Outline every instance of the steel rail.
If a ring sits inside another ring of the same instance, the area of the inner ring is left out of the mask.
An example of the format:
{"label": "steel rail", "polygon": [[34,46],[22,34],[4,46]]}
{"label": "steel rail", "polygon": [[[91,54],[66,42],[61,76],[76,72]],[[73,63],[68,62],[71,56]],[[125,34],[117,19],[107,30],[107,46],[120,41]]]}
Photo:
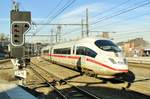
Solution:
{"label": "steel rail", "polygon": [[[71,84],[65,80],[60,78],[60,77],[57,76],[51,73],[37,65],[32,62],[31,63],[37,67],[41,70],[42,70],[53,77],[53,78],[57,78],[55,79],[54,80],[60,83],[61,82],[62,83],[63,82],[67,85],[68,85],[73,88],[74,88],[79,92],[91,98],[92,99],[104,99],[101,97],[99,97],[86,90],[80,88],[72,84]],[[45,78],[45,80],[46,80],[46,79]],[[56,88],[56,87],[55,86],[55,88]]]}
{"label": "steel rail", "polygon": [[10,61],[10,59],[6,59],[4,60],[0,60],[0,64],[6,63]]}
{"label": "steel rail", "polygon": [[[50,83],[49,82],[49,81],[38,72],[32,67],[30,65],[30,67],[34,73],[38,75],[38,77],[39,77],[45,81],[54,91],[55,89],[55,92],[57,92],[59,96],[63,99],[69,99],[59,91],[55,86]],[[34,63],[33,65],[35,65]]]}

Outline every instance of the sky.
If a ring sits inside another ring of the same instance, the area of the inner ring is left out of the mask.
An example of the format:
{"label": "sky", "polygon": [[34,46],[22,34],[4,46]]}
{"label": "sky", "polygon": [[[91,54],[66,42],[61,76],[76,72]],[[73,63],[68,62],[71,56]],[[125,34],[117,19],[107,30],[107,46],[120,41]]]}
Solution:
{"label": "sky", "polygon": [[[102,31],[106,31],[110,32],[110,36],[117,42],[121,41],[125,41],[136,38],[137,37],[142,37],[146,40],[150,42],[150,3],[149,5],[150,0],[75,0],[75,1],[72,5],[67,8],[60,14],[57,14],[62,10],[64,6],[67,2],[71,2],[73,0],[16,0],[19,2],[20,6],[20,10],[25,11],[31,11],[32,15],[32,22],[37,23],[81,23],[81,19],[85,20],[85,12],[87,7],[89,11],[89,23],[90,35],[100,35]],[[10,33],[10,11],[12,8],[12,0],[0,0],[0,33],[4,33],[7,35],[11,34]],[[65,40],[77,38],[81,37],[81,26],[62,26],[62,39]],[[42,35],[49,34],[50,36],[51,30],[56,31],[56,26],[49,26],[35,25],[37,26],[32,26],[32,30],[27,34],[30,34]],[[120,15],[116,16],[115,16],[123,11],[133,9],[131,8],[136,8],[136,9]],[[46,41],[50,40],[50,38],[46,36],[47,37],[43,36],[42,39]],[[36,37],[32,37],[33,41],[38,39],[39,37],[34,36]],[[138,6],[146,4],[148,4],[147,5],[140,7]],[[98,32],[93,32],[96,31]]]}

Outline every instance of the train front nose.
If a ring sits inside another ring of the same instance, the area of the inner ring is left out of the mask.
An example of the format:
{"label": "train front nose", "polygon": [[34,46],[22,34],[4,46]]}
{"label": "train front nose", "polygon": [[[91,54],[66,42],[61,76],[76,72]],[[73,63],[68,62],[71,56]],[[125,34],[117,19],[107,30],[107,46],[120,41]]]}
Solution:
{"label": "train front nose", "polygon": [[123,73],[124,71],[124,73],[128,72],[128,65],[126,64],[114,64],[112,65],[116,73]]}
{"label": "train front nose", "polygon": [[117,59],[109,58],[109,61],[113,64],[111,65],[115,72],[116,73],[128,72],[128,65],[125,59],[121,59],[119,58]]}

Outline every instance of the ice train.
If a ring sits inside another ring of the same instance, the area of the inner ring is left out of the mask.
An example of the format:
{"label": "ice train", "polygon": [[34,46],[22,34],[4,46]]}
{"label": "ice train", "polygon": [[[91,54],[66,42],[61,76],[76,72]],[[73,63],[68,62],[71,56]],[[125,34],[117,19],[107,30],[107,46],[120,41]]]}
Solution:
{"label": "ice train", "polygon": [[107,39],[91,38],[84,38],[76,41],[72,41],[64,43],[57,44],[43,49],[42,52],[45,53],[43,54],[48,53],[48,59],[53,62],[56,63],[63,65],[68,66],[71,68],[73,68],[80,71],[81,72],[86,72],[97,75],[103,78],[114,78],[126,73],[129,71],[127,62],[124,56],[123,55],[122,50],[112,41]]}

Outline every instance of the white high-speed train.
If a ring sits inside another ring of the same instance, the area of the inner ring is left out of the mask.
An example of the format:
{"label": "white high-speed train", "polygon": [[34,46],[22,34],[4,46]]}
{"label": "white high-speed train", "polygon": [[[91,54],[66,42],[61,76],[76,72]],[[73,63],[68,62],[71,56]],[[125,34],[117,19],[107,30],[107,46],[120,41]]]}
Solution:
{"label": "white high-speed train", "polygon": [[53,46],[49,46],[49,47],[43,49],[43,53],[48,53],[48,59],[53,62],[73,68],[78,70],[84,72],[92,73],[104,78],[114,78],[128,72],[128,65],[125,58],[122,53],[121,49],[114,43],[111,40],[94,38],[86,38],[79,40],[75,41],[71,41],[66,43],[57,44]]}

